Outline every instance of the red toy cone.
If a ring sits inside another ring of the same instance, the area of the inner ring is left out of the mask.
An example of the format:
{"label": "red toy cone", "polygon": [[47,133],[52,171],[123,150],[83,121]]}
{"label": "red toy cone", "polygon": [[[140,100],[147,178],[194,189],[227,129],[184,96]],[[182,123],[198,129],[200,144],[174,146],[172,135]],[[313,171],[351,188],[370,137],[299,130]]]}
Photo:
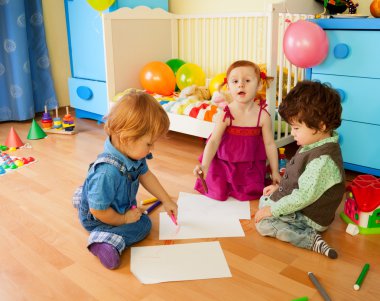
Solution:
{"label": "red toy cone", "polygon": [[24,144],[21,140],[17,133],[12,126],[11,128],[7,138],[5,142],[5,145],[10,148],[13,147],[19,148],[20,147],[24,145]]}

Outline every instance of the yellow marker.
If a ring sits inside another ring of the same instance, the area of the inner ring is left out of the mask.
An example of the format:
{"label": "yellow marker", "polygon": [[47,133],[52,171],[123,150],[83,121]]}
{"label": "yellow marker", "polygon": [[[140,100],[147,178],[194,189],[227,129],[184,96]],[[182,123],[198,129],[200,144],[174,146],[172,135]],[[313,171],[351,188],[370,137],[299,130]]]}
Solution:
{"label": "yellow marker", "polygon": [[142,206],[143,205],[144,205],[152,203],[158,200],[157,199],[156,197],[155,197],[154,197],[147,199],[143,200],[140,202]]}

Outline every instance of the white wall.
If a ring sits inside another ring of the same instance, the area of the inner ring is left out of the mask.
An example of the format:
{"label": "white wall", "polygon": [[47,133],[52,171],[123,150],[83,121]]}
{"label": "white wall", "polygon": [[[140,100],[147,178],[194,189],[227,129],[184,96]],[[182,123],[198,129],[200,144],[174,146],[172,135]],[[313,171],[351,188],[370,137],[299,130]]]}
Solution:
{"label": "white wall", "polygon": [[170,12],[180,14],[212,13],[215,12],[242,12],[247,11],[251,12],[258,11],[264,11],[267,5],[271,3],[284,3],[289,12],[300,13],[313,13],[322,12],[323,10],[322,6],[313,0],[287,0],[285,3],[284,0],[190,0],[169,0],[169,8]]}
{"label": "white wall", "polygon": [[[292,13],[309,13],[314,14],[323,12],[323,6],[314,0],[169,0],[169,11],[173,13],[182,14],[210,13],[215,12],[226,12],[263,11],[268,3],[284,3],[288,11]],[[373,0],[353,0],[357,3],[359,3],[357,14],[370,15],[369,7],[372,1]]]}

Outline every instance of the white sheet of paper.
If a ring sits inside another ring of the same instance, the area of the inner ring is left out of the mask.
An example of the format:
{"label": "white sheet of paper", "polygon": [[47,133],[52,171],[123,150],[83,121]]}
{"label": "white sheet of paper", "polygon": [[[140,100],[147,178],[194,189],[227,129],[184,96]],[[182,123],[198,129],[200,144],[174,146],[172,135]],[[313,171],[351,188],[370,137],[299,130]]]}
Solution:
{"label": "white sheet of paper", "polygon": [[231,198],[223,202],[214,200],[199,194],[193,194],[180,192],[178,200],[178,225],[176,227],[166,213],[160,213],[159,236],[160,240],[188,239],[197,238],[232,237],[241,237],[245,235],[240,223],[239,219],[250,219],[250,209],[249,202],[241,202]]}
{"label": "white sheet of paper", "polygon": [[186,212],[193,212],[197,215],[202,214],[212,217],[212,216],[219,217],[228,218],[247,219],[251,219],[250,210],[250,201],[239,201],[231,197],[230,197],[225,201],[218,201],[199,194],[189,194],[191,193],[180,192],[178,199],[178,209],[181,213]]}
{"label": "white sheet of paper", "polygon": [[141,247],[131,247],[131,258],[130,269],[137,279],[144,284],[149,284],[172,281],[178,281],[217,278],[232,277],[232,276],[219,242],[203,242],[197,243]]}
{"label": "white sheet of paper", "polygon": [[200,218],[196,216],[183,214],[178,218],[178,226],[175,225],[166,212],[160,212],[159,231],[159,239],[162,240],[190,239],[197,238],[235,237],[243,237],[245,234],[238,219],[208,218]]}

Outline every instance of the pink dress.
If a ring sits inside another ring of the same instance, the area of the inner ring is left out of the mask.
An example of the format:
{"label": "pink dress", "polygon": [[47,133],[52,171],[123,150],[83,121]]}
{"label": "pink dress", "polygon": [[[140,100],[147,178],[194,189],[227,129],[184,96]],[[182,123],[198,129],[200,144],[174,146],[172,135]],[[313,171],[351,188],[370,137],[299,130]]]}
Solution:
{"label": "pink dress", "polygon": [[[266,155],[262,133],[262,129],[259,125],[262,111],[267,111],[261,106],[256,127],[241,127],[232,125],[233,117],[227,105],[224,109],[225,114],[223,120],[230,118],[230,124],[226,129],[222,137],[220,145],[210,165],[206,180],[207,187],[209,192],[205,194],[201,181],[197,179],[194,189],[207,196],[217,200],[224,201],[230,196],[242,201],[259,199],[262,195],[266,171]],[[201,163],[203,155],[199,159]]]}

